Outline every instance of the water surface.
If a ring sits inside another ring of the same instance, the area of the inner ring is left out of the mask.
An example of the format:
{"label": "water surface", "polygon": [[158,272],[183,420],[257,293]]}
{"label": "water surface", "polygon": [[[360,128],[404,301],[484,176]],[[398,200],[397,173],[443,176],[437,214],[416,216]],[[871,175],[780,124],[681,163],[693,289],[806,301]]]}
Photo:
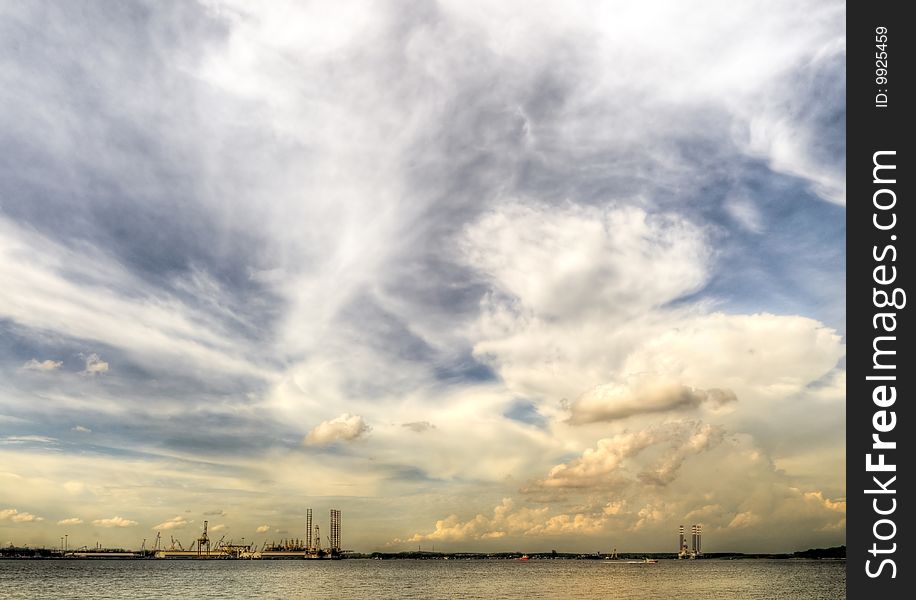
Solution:
{"label": "water surface", "polygon": [[622,561],[535,560],[526,562],[506,560],[427,560],[259,561],[65,560],[0,560],[0,598],[20,599],[53,598],[99,598],[110,599],[143,598],[179,598],[186,600],[201,598],[332,598],[344,600],[361,598],[526,599],[540,598],[656,600],[670,598],[703,598],[707,600],[782,599],[833,600],[845,598],[846,561],[786,560],[709,560],[687,561],[664,560],[655,565],[629,564]]}

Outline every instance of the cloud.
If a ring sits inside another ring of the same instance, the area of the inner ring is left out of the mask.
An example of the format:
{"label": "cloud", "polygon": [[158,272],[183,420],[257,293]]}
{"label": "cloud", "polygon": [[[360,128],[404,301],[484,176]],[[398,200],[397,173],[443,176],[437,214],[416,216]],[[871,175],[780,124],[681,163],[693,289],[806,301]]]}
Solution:
{"label": "cloud", "polygon": [[367,434],[371,429],[361,416],[345,413],[333,419],[323,422],[310,431],[303,442],[307,445],[324,445],[339,441],[353,441]]}
{"label": "cloud", "polygon": [[750,200],[732,197],[727,200],[725,206],[726,212],[739,224],[747,230],[757,234],[764,232],[763,214]]}
{"label": "cloud", "polygon": [[749,527],[760,523],[761,519],[759,516],[750,511],[740,513],[736,514],[726,527],[733,529]]}
{"label": "cloud", "polygon": [[[351,3],[262,3],[217,0],[114,11],[65,3],[12,9],[13,25],[0,40],[0,133],[6,149],[0,222],[0,350],[8,357],[0,408],[23,434],[0,443],[0,463],[14,465],[24,478],[3,489],[7,505],[42,507],[72,488],[100,514],[171,515],[218,506],[267,520],[259,499],[268,493],[278,514],[294,514],[302,496],[339,498],[345,513],[370,514],[392,501],[407,517],[352,531],[354,548],[418,531],[456,511],[455,531],[484,515],[462,538],[513,548],[514,536],[533,531],[627,531],[633,546],[671,538],[660,515],[674,519],[712,504],[710,526],[724,528],[737,513],[752,512],[764,522],[720,534],[724,543],[755,550],[778,517],[780,540],[842,540],[838,512],[803,494],[815,489],[831,500],[844,497],[842,384],[816,388],[844,356],[843,252],[844,10],[842,2],[659,2],[631,4],[454,0],[408,6],[384,2],[368,12]],[[106,355],[67,385],[19,367],[31,359],[73,355],[81,349]],[[105,436],[71,436],[65,443],[37,449],[40,437],[88,420]],[[315,453],[290,446],[312,428],[314,446],[365,437],[372,423],[371,441]],[[652,432],[672,419],[695,417],[714,429]],[[492,510],[502,497],[514,497],[515,527]],[[716,409],[715,390],[730,390],[742,400]],[[661,44],[647,45],[635,23],[650,23]],[[112,543],[134,543],[130,529],[108,531]],[[638,401],[646,372],[660,382]],[[456,507],[437,512],[435,498],[453,498]]]}
{"label": "cloud", "polygon": [[27,512],[20,512],[16,509],[8,508],[0,510],[0,521],[8,520],[15,523],[28,523],[32,522],[43,521],[43,518]]}
{"label": "cloud", "polygon": [[98,354],[92,353],[83,357],[85,361],[85,368],[82,373],[93,376],[102,374],[109,371],[109,364],[101,359]]}
{"label": "cloud", "polygon": [[81,518],[75,517],[71,518],[67,518],[62,520],[60,520],[56,523],[59,525],[76,525],[81,524],[84,522]]}
{"label": "cloud", "polygon": [[222,509],[215,509],[217,510],[208,511],[201,513],[205,516],[227,516],[227,513]]}
{"label": "cloud", "polygon": [[505,536],[507,532],[518,533],[526,531],[538,526],[543,522],[543,515],[547,512],[547,508],[530,509],[523,507],[516,507],[514,501],[509,498],[504,498],[501,503],[493,509],[492,515],[479,514],[467,521],[462,522],[456,514],[436,522],[435,531],[428,534],[416,534],[407,540],[408,542],[427,541],[458,541],[468,539],[496,539]]}
{"label": "cloud", "polygon": [[402,423],[401,426],[409,429],[414,432],[418,433],[422,433],[430,430],[435,429],[435,425],[427,421],[417,421],[413,422]]}
{"label": "cloud", "polygon": [[183,528],[193,522],[181,516],[177,516],[152,527],[153,530],[167,530]]}
{"label": "cloud", "polygon": [[58,442],[56,438],[38,435],[20,435],[16,436],[7,436],[0,439],[0,443],[5,444],[35,444],[52,445]]}
{"label": "cloud", "polygon": [[93,431],[89,428],[81,425],[77,425],[69,429],[73,432],[80,433],[90,433]]}
{"label": "cloud", "polygon": [[57,361],[49,360],[39,361],[33,358],[23,364],[22,368],[26,370],[45,372],[55,371],[61,367],[63,363],[62,361]]}
{"label": "cloud", "polygon": [[213,525],[209,528],[210,532],[215,533],[217,532],[226,530],[227,526],[224,524],[215,524],[217,525]]}
{"label": "cloud", "polygon": [[[684,461],[690,456],[704,452],[720,443],[725,431],[720,427],[695,421],[678,421],[650,427],[634,432],[627,432],[599,440],[596,447],[587,449],[581,456],[568,462],[554,466],[545,478],[537,481],[528,488],[529,492],[547,489],[597,489],[624,486],[633,481],[631,471],[637,471],[636,478],[644,483],[663,486],[673,481]],[[649,460],[641,464],[631,461],[652,446],[660,446]]]}
{"label": "cloud", "polygon": [[532,508],[518,505],[510,498],[505,498],[493,510],[492,515],[478,514],[469,520],[463,521],[455,514],[436,522],[435,530],[426,534],[414,534],[406,542],[435,541],[493,540],[509,537],[524,536],[593,535],[603,531],[610,521],[622,512],[625,502],[609,502],[595,512],[580,512],[551,514],[548,507]]}
{"label": "cloud", "polygon": [[262,524],[256,528],[256,532],[259,533],[264,533],[269,531],[270,529],[270,525],[266,524]]}
{"label": "cloud", "polygon": [[714,407],[738,400],[735,393],[727,389],[712,388],[705,390],[682,385],[673,380],[651,376],[634,376],[621,384],[611,383],[598,386],[580,396],[571,405],[569,423],[578,424],[617,420],[641,414],[666,412],[685,409],[695,409],[706,403]]}
{"label": "cloud", "polygon": [[462,251],[469,265],[488,276],[493,290],[482,298],[473,355],[494,367],[510,389],[526,396],[574,397],[595,386],[607,382],[636,343],[681,315],[662,309],[668,304],[699,289],[707,280],[711,257],[705,229],[674,213],[652,214],[640,208],[527,205],[509,202],[496,208],[468,227]]}
{"label": "cloud", "polygon": [[838,332],[811,318],[768,314],[732,315],[713,313],[707,315],[686,319],[672,327],[647,337],[627,358],[622,368],[624,372],[636,373],[661,370],[665,374],[687,382],[714,381],[741,394],[745,389],[771,398],[796,394],[831,371],[845,354],[845,346]]}
{"label": "cloud", "polygon": [[117,516],[109,518],[92,520],[92,524],[104,528],[121,528],[135,526],[139,524],[135,521]]}
{"label": "cloud", "polygon": [[660,306],[698,288],[705,280],[708,267],[709,252],[704,243],[705,233],[702,228],[674,214],[652,215],[639,208],[599,208],[570,205],[557,207],[532,203],[508,202],[493,209],[467,228],[463,251],[469,263],[490,276],[500,290],[518,299],[527,311],[544,319],[570,321],[597,314],[608,320],[619,320],[648,308]]}

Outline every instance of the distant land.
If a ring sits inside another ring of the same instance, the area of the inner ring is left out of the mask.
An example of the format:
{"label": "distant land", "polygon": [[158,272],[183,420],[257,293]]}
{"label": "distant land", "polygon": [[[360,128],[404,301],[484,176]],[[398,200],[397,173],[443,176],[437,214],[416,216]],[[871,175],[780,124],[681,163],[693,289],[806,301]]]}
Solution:
{"label": "distant land", "polygon": [[[846,559],[846,545],[828,548],[815,548],[789,553],[756,553],[720,552],[704,553],[702,559],[796,559],[800,558],[811,559]],[[392,553],[374,552],[369,554],[353,553],[346,554],[351,558],[406,559],[513,559],[521,557],[523,553],[519,552],[487,553],[477,553],[471,552],[451,553],[418,551]],[[536,552],[523,554],[532,559],[611,560],[611,555],[606,553],[595,553],[589,554],[553,552]],[[623,560],[641,559],[646,557],[657,559],[676,559],[676,554],[672,552],[619,552],[617,558]]]}
{"label": "distant land", "polygon": [[[429,560],[511,560],[526,556],[533,560],[555,559],[574,560],[613,560],[608,553],[569,553],[552,551],[531,553],[513,552],[486,553],[480,552],[458,552],[452,553],[424,551],[401,552],[374,552],[370,553],[346,552],[341,557],[347,559],[380,559],[384,560],[399,559]],[[789,553],[755,553],[721,552],[704,553],[702,559],[738,560],[747,559],[846,559],[846,545],[827,548],[815,548]],[[0,559],[64,559],[63,553],[58,549],[21,547],[12,546],[0,547]],[[617,554],[617,559],[628,560],[648,558],[676,560],[674,552],[628,552]],[[121,553],[130,551],[118,548],[100,549],[100,552]],[[146,550],[147,554],[138,554],[132,558],[152,558],[152,553]]]}

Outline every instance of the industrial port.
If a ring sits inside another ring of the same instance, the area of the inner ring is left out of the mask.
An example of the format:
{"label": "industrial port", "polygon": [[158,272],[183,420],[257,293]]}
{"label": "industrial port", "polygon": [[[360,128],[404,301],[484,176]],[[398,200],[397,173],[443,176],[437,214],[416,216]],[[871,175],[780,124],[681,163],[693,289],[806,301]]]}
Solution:
{"label": "industrial port", "polygon": [[[313,513],[311,507],[306,511],[305,538],[291,538],[278,541],[264,542],[259,548],[253,544],[235,543],[231,539],[227,541],[224,536],[214,541],[208,535],[208,521],[204,521],[201,533],[186,547],[177,539],[171,536],[167,544],[158,531],[151,548],[147,548],[145,539],[139,550],[135,551],[97,547],[93,548],[81,547],[71,551],[64,542],[60,550],[38,549],[4,549],[0,556],[8,558],[64,558],[87,559],[141,559],[190,560],[267,560],[290,559],[321,560],[325,559],[336,560],[342,558],[343,552],[341,545],[341,510],[330,509],[329,535],[322,541],[320,525],[313,523]],[[9,550],[22,550],[18,554]]]}

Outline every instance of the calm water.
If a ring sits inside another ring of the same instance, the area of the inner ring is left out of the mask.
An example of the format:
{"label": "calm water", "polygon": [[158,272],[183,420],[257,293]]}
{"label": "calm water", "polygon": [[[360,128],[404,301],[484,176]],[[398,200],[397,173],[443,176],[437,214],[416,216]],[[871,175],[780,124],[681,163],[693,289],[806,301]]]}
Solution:
{"label": "calm water", "polygon": [[0,598],[26,599],[95,598],[180,598],[184,600],[202,598],[340,598],[467,598],[490,599],[522,598],[623,599],[632,600],[694,597],[708,599],[779,599],[831,600],[845,598],[846,564],[842,561],[748,560],[661,561],[654,566],[613,562],[561,560],[519,561],[416,561],[409,560],[279,561],[182,561],[0,560]]}

